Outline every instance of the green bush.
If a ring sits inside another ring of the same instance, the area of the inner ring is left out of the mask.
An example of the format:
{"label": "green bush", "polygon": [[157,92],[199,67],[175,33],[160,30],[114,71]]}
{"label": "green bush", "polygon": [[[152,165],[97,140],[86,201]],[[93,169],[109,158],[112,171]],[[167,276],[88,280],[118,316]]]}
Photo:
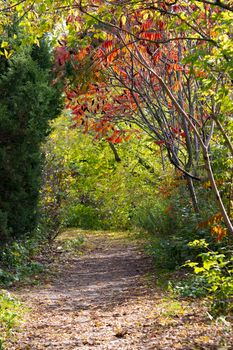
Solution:
{"label": "green bush", "polygon": [[193,250],[187,246],[188,240],[182,237],[177,237],[173,235],[168,237],[162,238],[163,237],[158,237],[154,239],[153,238],[149,239],[150,242],[146,246],[146,250],[149,255],[153,257],[156,266],[162,269],[173,270],[178,267],[187,260],[187,258],[194,255]]}
{"label": "green bush", "polygon": [[7,213],[3,212],[0,209],[0,236],[4,242],[8,240],[9,238],[9,231],[7,221]]}
{"label": "green bush", "polygon": [[176,205],[176,208],[172,209],[172,213],[166,209],[171,207],[167,201],[168,200],[162,201],[158,202],[152,203],[147,207],[142,208],[137,213],[137,226],[141,227],[151,234],[146,248],[148,253],[153,257],[157,267],[165,269],[172,270],[181,265],[188,259],[191,257],[195,257],[196,252],[192,248],[187,246],[188,242],[190,241],[190,237],[202,237],[203,232],[201,230],[197,230],[197,218],[190,207],[181,208]]}
{"label": "green bush", "polygon": [[146,204],[144,202],[135,212],[134,221],[139,228],[142,228],[151,234],[147,247],[147,251],[152,255],[157,266],[164,269],[172,270],[184,264],[187,259],[195,259],[197,252],[194,248],[188,245],[190,240],[206,238],[213,248],[216,245],[210,233],[210,228],[206,225],[200,225],[200,223],[213,215],[216,211],[209,197],[209,193],[200,188],[197,189],[201,210],[198,214],[194,212],[185,183],[181,181],[182,182],[173,187],[169,191],[169,195],[164,196],[164,193],[159,193],[155,199]]}
{"label": "green bush", "polygon": [[38,262],[33,261],[33,257],[39,249],[39,242],[35,238],[33,239],[29,238],[29,239],[22,241],[16,241],[11,244],[8,244],[2,249],[0,263],[0,285],[10,285],[14,282],[18,281],[34,274],[44,271],[44,266]]}
{"label": "green bush", "polygon": [[226,251],[226,249],[222,249],[221,251],[214,251],[209,248],[209,244],[203,240],[195,240],[188,245],[195,248],[200,247],[204,250],[206,250],[198,255],[202,262],[192,262],[188,261],[185,265],[193,268],[195,274],[206,280],[207,284],[204,288],[208,291],[209,296],[211,300],[211,311],[214,316],[221,314],[233,313],[233,262],[232,251]]}
{"label": "green bush", "polygon": [[209,285],[207,280],[205,276],[189,275],[190,276],[186,276],[186,279],[178,282],[176,283],[172,283],[171,286],[172,291],[182,297],[187,298],[185,297],[193,298],[197,298],[204,297],[208,295],[208,291]]}
{"label": "green bush", "polygon": [[49,49],[45,43],[41,42],[40,47],[36,46],[19,49],[7,60],[4,56],[0,56],[0,122],[1,126],[0,135],[0,201],[1,205],[0,220],[0,238],[1,244],[20,237],[32,232],[36,226],[38,214],[37,206],[41,177],[41,168],[42,164],[41,149],[41,144],[45,139],[49,131],[49,120],[55,118],[61,110],[60,94],[57,88],[51,84],[53,77],[51,73],[52,64],[50,57]]}
{"label": "green bush", "polygon": [[11,332],[19,323],[22,319],[24,310],[22,304],[15,298],[6,291],[1,289],[0,294],[0,349],[4,349],[4,344],[6,340],[10,337]]}
{"label": "green bush", "polygon": [[166,215],[165,211],[168,205],[168,201],[160,199],[161,200],[155,200],[152,202],[147,203],[143,203],[135,210],[133,215],[132,220],[136,226],[140,227],[153,234],[162,236],[172,234],[175,228],[175,223],[172,217],[168,215]]}
{"label": "green bush", "polygon": [[69,207],[64,209],[63,216],[64,218],[62,222],[65,227],[78,227],[84,229],[92,229],[97,230],[101,228],[101,221],[99,217],[99,214],[96,208],[95,208],[78,203],[78,204],[74,205],[70,205]]}

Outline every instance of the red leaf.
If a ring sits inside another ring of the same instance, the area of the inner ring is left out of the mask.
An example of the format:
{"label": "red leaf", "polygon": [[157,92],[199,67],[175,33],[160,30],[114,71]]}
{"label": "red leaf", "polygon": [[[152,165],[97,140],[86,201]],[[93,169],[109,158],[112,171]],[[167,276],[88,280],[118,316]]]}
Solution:
{"label": "red leaf", "polygon": [[162,30],[165,28],[165,23],[163,21],[159,20],[158,19],[157,23],[156,23],[159,29]]}
{"label": "red leaf", "polygon": [[148,19],[147,21],[143,23],[141,27],[142,31],[145,31],[149,29],[149,27],[150,29],[153,23],[153,19]]}
{"label": "red leaf", "polygon": [[115,59],[118,54],[118,50],[115,50],[107,56],[107,61],[108,63],[112,63],[114,59]]}
{"label": "red leaf", "polygon": [[158,140],[154,142],[158,145],[159,145],[159,146],[164,144],[165,142],[162,140]]}
{"label": "red leaf", "polygon": [[105,40],[107,41],[103,42],[102,46],[108,53],[111,49],[112,51],[113,45],[113,41],[111,40]]}
{"label": "red leaf", "polygon": [[176,128],[173,127],[171,128],[174,133],[177,134],[179,133],[179,130]]}
{"label": "red leaf", "polygon": [[76,95],[77,94],[73,91],[70,91],[66,92],[66,95],[67,99],[72,100]]}
{"label": "red leaf", "polygon": [[121,143],[123,141],[122,137],[118,136],[114,141],[111,142],[115,143]]}
{"label": "red leaf", "polygon": [[161,39],[162,36],[161,33],[151,32],[145,32],[140,35],[145,39],[149,40],[154,41]]}
{"label": "red leaf", "polygon": [[161,57],[162,59],[162,53],[163,52],[159,51],[154,55],[153,59],[155,63],[159,61],[160,59]]}

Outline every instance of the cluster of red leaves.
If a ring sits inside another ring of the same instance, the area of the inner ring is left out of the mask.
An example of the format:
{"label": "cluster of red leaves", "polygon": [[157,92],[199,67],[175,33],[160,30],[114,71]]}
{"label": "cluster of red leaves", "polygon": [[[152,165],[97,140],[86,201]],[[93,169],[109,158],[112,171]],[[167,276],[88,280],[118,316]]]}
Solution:
{"label": "cluster of red leaves", "polygon": [[211,235],[215,237],[216,241],[221,241],[227,234],[227,229],[222,225],[223,219],[222,214],[218,212],[206,220],[199,223],[197,227],[202,228],[211,227]]}
{"label": "cluster of red leaves", "polygon": [[[138,90],[149,78],[153,93],[160,92],[161,87],[155,77],[149,76],[144,67],[134,59],[135,71],[133,77],[130,73],[129,64],[132,54],[141,55],[150,67],[168,80],[172,81],[171,88],[175,93],[182,89],[182,78],[177,78],[177,73],[189,74],[189,66],[181,64],[179,57],[179,41],[173,40],[161,47],[161,43],[171,38],[171,34],[168,28],[168,24],[162,15],[154,17],[151,11],[145,11],[142,3],[142,8],[131,13],[122,15],[119,19],[119,27],[123,30],[120,35],[109,34],[105,41],[94,47],[88,45],[79,49],[75,53],[68,49],[65,42],[55,50],[55,56],[58,66],[63,69],[66,63],[71,61],[77,76],[80,71],[85,72],[85,67],[84,63],[88,57],[92,63],[91,69],[95,72],[91,79],[85,84],[85,89],[67,84],[66,88],[67,108],[71,110],[73,115],[74,127],[82,127],[84,132],[94,132],[97,139],[103,137],[112,142],[119,143],[129,138],[129,131],[118,130],[115,121],[130,119],[133,115],[144,102],[142,98],[136,93],[132,94],[128,88],[132,82]],[[175,122],[169,122],[167,126],[169,130],[169,138],[165,139],[161,136],[156,142],[160,147],[178,141],[184,144],[187,136],[180,125],[177,117]],[[116,92],[111,87],[112,81],[102,75],[110,68],[119,83],[127,88]],[[184,9],[178,4],[160,3],[162,10],[177,13]],[[206,118],[196,114],[196,118],[201,125]],[[71,23],[81,19],[70,16],[67,21]],[[100,0],[93,0],[90,5],[97,6],[101,4]],[[171,102],[167,101],[171,106],[176,114],[178,114]],[[192,11],[198,10],[194,7]]]}
{"label": "cluster of red leaves", "polygon": [[123,114],[127,113],[126,109],[122,110],[122,106],[125,106],[122,101],[125,99],[124,95],[114,96],[117,102],[116,103],[110,103],[106,97],[109,91],[108,86],[103,82],[101,83],[91,83],[88,87],[88,93],[80,96],[76,91],[71,91],[67,90],[66,93],[67,101],[66,108],[72,112],[74,124],[73,124],[72,128],[81,127],[84,133],[90,132],[94,135],[95,139],[99,139],[103,138],[113,143],[120,143],[124,141],[128,141],[133,134],[138,133],[138,130],[133,129],[121,130],[123,129],[118,129],[114,122],[115,115]]}

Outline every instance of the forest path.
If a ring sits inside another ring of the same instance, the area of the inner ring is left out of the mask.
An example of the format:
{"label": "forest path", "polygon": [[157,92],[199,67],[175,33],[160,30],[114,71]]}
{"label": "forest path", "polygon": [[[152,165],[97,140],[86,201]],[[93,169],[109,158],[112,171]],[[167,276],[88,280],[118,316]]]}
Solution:
{"label": "forest path", "polygon": [[211,325],[208,319],[196,304],[186,301],[177,301],[161,293],[151,280],[155,279],[152,274],[153,270],[152,261],[141,252],[139,242],[132,240],[128,233],[85,233],[85,243],[81,248],[82,254],[64,248],[64,242],[69,238],[74,239],[81,232],[74,230],[63,234],[54,249],[40,259],[50,259],[49,272],[46,279],[42,279],[38,285],[17,287],[14,293],[30,307],[25,324],[9,343],[7,349],[12,350],[40,350],[49,349],[72,350],[76,349],[117,350],[142,350],[146,349],[171,350],[176,349],[189,350],[212,349],[230,349],[227,347],[219,347],[226,334],[222,327]]}

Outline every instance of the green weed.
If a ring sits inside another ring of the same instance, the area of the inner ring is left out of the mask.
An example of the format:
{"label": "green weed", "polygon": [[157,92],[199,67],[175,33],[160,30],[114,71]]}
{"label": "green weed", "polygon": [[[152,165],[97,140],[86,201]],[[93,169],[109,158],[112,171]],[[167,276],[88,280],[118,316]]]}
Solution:
{"label": "green weed", "polygon": [[69,251],[78,251],[82,245],[83,245],[85,240],[83,235],[79,235],[79,236],[73,239],[66,240],[64,243],[64,248]]}
{"label": "green weed", "polygon": [[[208,294],[211,301],[211,314],[214,316],[231,313],[233,312],[233,263],[232,252],[226,251],[226,253],[222,247],[221,251],[214,251],[209,248],[209,244],[204,240],[196,240],[188,244],[191,247],[200,247],[205,251],[197,255],[200,261],[187,261],[185,266],[191,267],[197,276],[192,279],[198,283],[192,285],[193,294],[197,296],[200,295],[200,296]],[[178,286],[175,288],[180,290],[184,293],[190,291],[190,281],[189,284],[184,285],[183,289]]]}
{"label": "green weed", "polygon": [[39,249],[38,244],[39,243],[34,240],[29,239],[24,241],[16,241],[11,244],[5,246],[1,253],[0,266],[0,284],[6,286],[23,279],[34,274],[40,273],[44,270],[44,266],[40,263],[33,260],[33,257]]}
{"label": "green weed", "polygon": [[12,331],[20,322],[23,318],[24,308],[22,304],[8,292],[4,290],[1,290],[0,293],[0,349],[4,349],[4,344],[6,340],[10,337]]}

